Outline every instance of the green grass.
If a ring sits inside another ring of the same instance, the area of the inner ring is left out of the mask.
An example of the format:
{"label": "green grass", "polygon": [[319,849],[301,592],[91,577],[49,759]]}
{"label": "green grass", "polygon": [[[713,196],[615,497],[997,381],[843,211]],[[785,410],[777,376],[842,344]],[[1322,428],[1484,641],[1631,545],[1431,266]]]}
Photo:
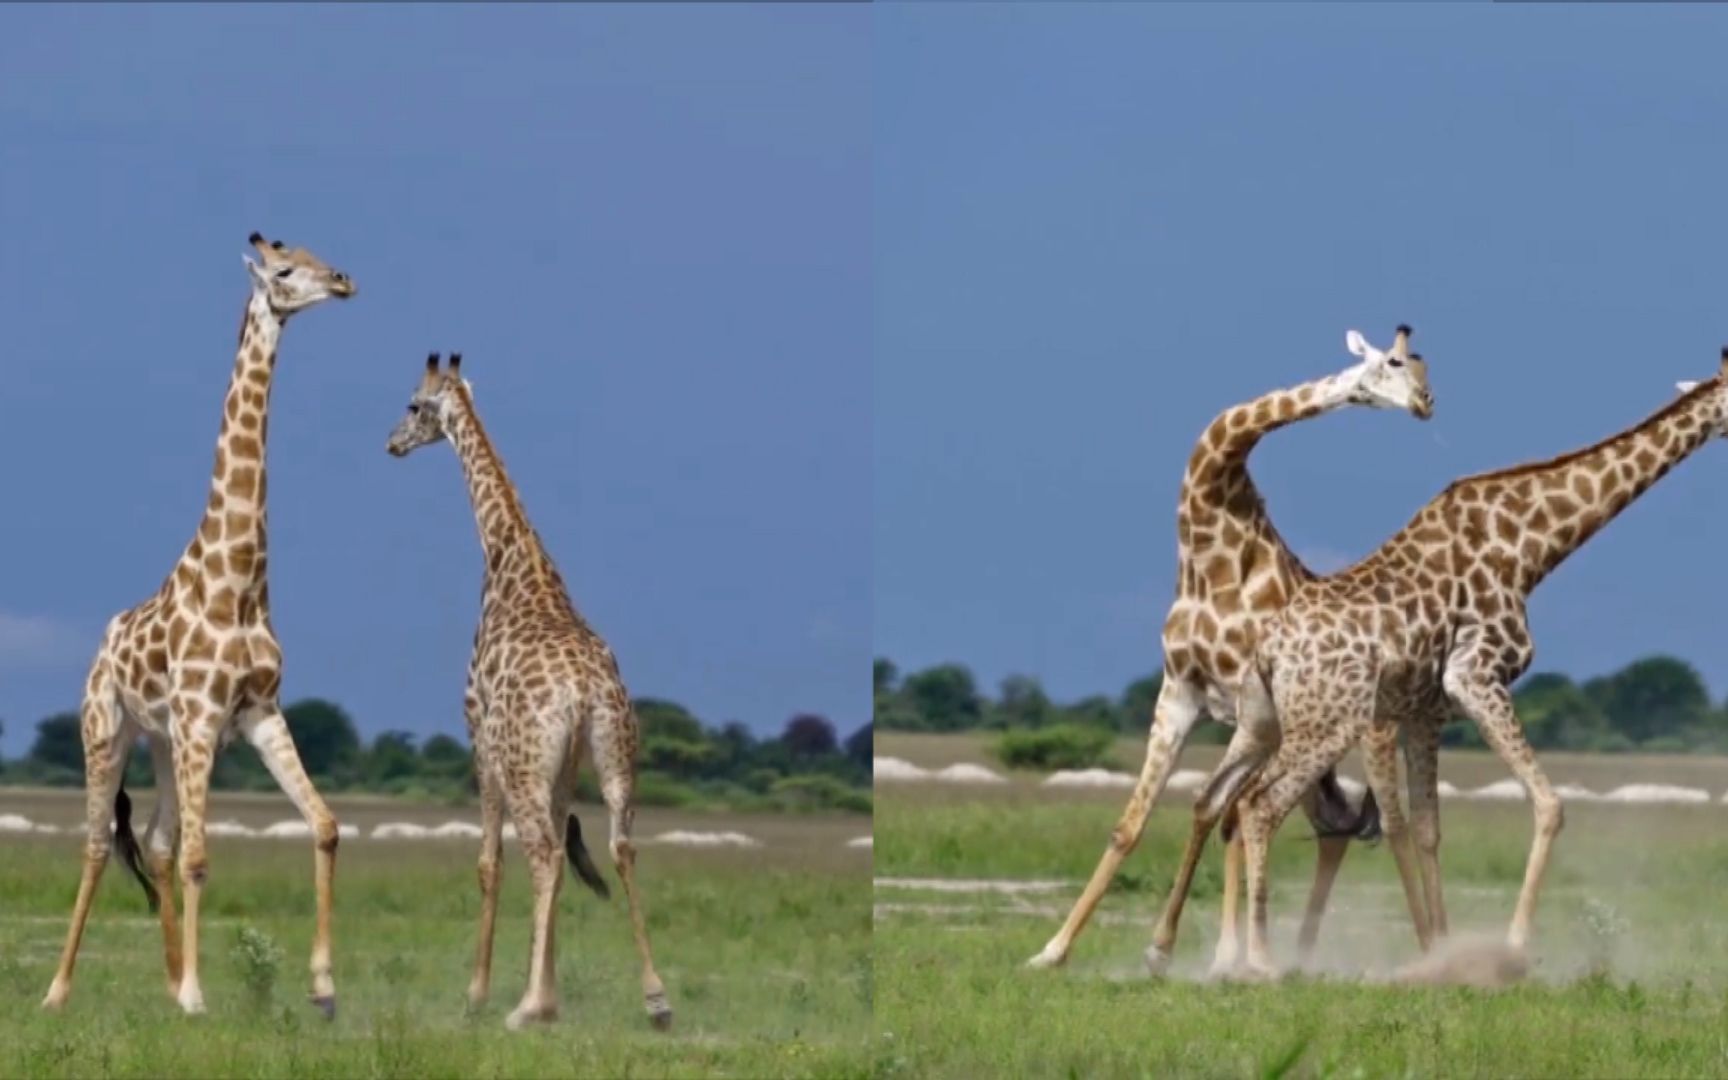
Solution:
{"label": "green grass", "polygon": [[[844,849],[844,840],[869,830],[864,817],[668,819],[644,812],[637,833],[647,837],[666,827],[737,829],[772,840],[757,850],[699,850],[644,844],[637,862],[656,959],[677,1015],[671,1034],[652,1032],[641,1007],[638,969],[621,888],[605,903],[569,880],[562,895],[558,933],[562,1017],[548,1028],[510,1034],[502,1023],[525,987],[530,896],[520,853],[507,841],[491,1004],[480,1016],[464,1016],[478,905],[474,841],[345,842],[340,850],[336,886],[335,959],[340,1015],[328,1024],[305,1001],[312,914],[311,851],[305,841],[213,839],[201,965],[208,1016],[183,1018],[164,987],[159,931],[135,883],[111,862],[82,950],[71,1000],[63,1014],[45,1014],[36,1007],[51,979],[78,875],[80,841],[65,837],[0,838],[0,996],[0,1076],[292,1077],[605,1075],[858,1076],[871,1071],[872,995],[868,852]],[[247,986],[249,967],[234,947],[243,927],[262,933],[284,953],[273,991],[260,1003]],[[415,819],[418,815],[367,804],[338,816]],[[54,798],[42,796],[29,807],[10,799],[0,807],[43,820]],[[589,806],[585,825],[603,837],[603,819]],[[442,809],[430,821],[465,815]]]}
{"label": "green grass", "polygon": [[[1169,794],[1064,969],[1036,972],[1021,967],[1055,931],[1102,851],[1126,792],[1054,794],[1021,781],[989,789],[885,782],[876,789],[876,942],[878,1073],[914,1076],[1434,1076],[1535,1077],[1728,1076],[1728,808],[1572,806],[1538,911],[1532,978],[1501,991],[1378,984],[1417,953],[1388,851],[1356,846],[1346,861],[1321,938],[1320,977],[1292,977],[1268,986],[1204,982],[1216,929],[1221,860],[1216,845],[1206,854],[1184,922],[1171,978],[1148,978],[1140,961],[1187,830],[1187,799]],[[1528,805],[1445,802],[1443,861],[1454,936],[1498,940],[1511,916],[1532,828]],[[1289,966],[1315,849],[1298,814],[1274,847],[1272,905],[1274,958]],[[937,891],[926,877],[1061,881],[1056,891],[1013,895]],[[929,766],[957,760],[985,761],[974,746],[918,740],[883,751]],[[1585,781],[1598,789],[1635,779],[1687,782],[1653,771],[1645,758],[1617,777],[1593,768]]]}

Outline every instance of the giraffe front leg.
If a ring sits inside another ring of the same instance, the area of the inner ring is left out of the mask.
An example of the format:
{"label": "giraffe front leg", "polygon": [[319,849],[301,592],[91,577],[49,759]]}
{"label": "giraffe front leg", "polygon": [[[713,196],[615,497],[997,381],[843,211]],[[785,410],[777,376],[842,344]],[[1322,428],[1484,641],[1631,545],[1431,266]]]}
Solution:
{"label": "giraffe front leg", "polygon": [[1169,895],[1143,960],[1154,975],[1164,972],[1171,960],[1180,919],[1204,847],[1218,821],[1233,809],[1243,787],[1276,752],[1279,744],[1279,729],[1270,698],[1259,678],[1251,678],[1242,689],[1237,708],[1237,727],[1225,755],[1195,800],[1191,832]]}
{"label": "giraffe front leg", "polygon": [[206,1011],[199,978],[199,932],[201,895],[208,876],[205,828],[209,782],[214,761],[219,720],[214,713],[180,704],[186,699],[177,698],[174,712],[175,740],[173,750],[176,788],[181,811],[180,864],[184,909],[182,933],[182,970],[177,1002],[188,1016]]}
{"label": "giraffe front leg", "polygon": [[1221,904],[1220,929],[1209,974],[1214,977],[1227,976],[1235,970],[1241,958],[1240,929],[1238,920],[1240,895],[1242,888],[1243,846],[1239,824],[1234,834],[1225,843],[1225,865]]}
{"label": "giraffe front leg", "polygon": [[1508,687],[1486,666],[1479,668],[1449,665],[1443,679],[1448,696],[1477,726],[1487,743],[1525,786],[1534,814],[1534,832],[1524,879],[1506,941],[1512,950],[1521,954],[1528,945],[1534,910],[1543,881],[1553,842],[1563,826],[1563,808],[1521,731]]}
{"label": "giraffe front leg", "polygon": [[1110,841],[1081,896],[1076,901],[1062,927],[1026,966],[1040,970],[1064,964],[1077,936],[1083,930],[1126,856],[1138,845],[1152,808],[1200,711],[1200,697],[1189,685],[1167,675],[1160,689],[1141,773],[1125,808],[1112,831]]}
{"label": "giraffe front leg", "polygon": [[70,924],[58,967],[41,1006],[46,1009],[62,1008],[71,991],[74,968],[93,899],[112,849],[116,798],[121,787],[131,735],[110,689],[104,684],[86,694],[81,714],[81,729],[85,751],[86,783],[86,833],[82,873]]}
{"label": "giraffe front leg", "polygon": [[275,705],[245,713],[241,721],[242,730],[280,786],[303,816],[314,836],[314,877],[316,904],[316,923],[309,964],[312,984],[310,1000],[329,1020],[335,1017],[336,1000],[332,969],[331,944],[334,866],[339,839],[338,823],[305,772],[284,716]]}

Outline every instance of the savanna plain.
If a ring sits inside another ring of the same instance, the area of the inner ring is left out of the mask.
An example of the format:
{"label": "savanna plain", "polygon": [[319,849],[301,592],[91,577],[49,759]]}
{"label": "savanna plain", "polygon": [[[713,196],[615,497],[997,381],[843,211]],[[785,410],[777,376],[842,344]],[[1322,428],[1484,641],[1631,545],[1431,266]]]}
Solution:
{"label": "savanna plain", "polygon": [[[1224,983],[1206,977],[1217,926],[1223,859],[1215,838],[1200,866],[1170,975],[1150,978],[1140,961],[1188,830],[1190,797],[1167,790],[1140,843],[1063,968],[1038,972],[1022,966],[1056,930],[1102,852],[1127,791],[1049,788],[1040,774],[1012,773],[997,784],[877,781],[875,923],[877,1071],[903,1076],[1684,1077],[1728,1074],[1728,763],[1708,756],[1543,754],[1550,779],[1604,793],[1629,782],[1706,788],[1711,802],[1688,805],[1571,801],[1538,912],[1529,974],[1497,989],[1462,984],[1473,952],[1492,956],[1511,916],[1532,831],[1524,799],[1443,799],[1441,862],[1457,962],[1443,984],[1411,985],[1396,976],[1418,953],[1386,846],[1353,844],[1339,877],[1310,971],[1267,984]],[[1295,814],[1274,844],[1271,943],[1281,968],[1294,968],[1296,931],[1312,873],[1315,843],[1302,815]],[[878,734],[875,753],[931,769],[971,761],[1003,772],[984,736]],[[1442,779],[1466,791],[1508,777],[1491,754],[1444,751]],[[1113,751],[1118,768],[1137,769],[1144,741],[1123,738]],[[1216,759],[1217,747],[1190,747],[1180,767],[1206,769]],[[1353,754],[1343,775],[1362,777]]]}
{"label": "savanna plain", "polygon": [[[868,816],[730,814],[644,808],[637,814],[638,870],[655,957],[677,1015],[671,1033],[651,1031],[643,1011],[627,910],[605,853],[606,814],[596,805],[577,806],[588,839],[613,886],[609,902],[566,879],[557,932],[561,1017],[546,1027],[512,1034],[502,1024],[526,983],[530,900],[525,864],[507,839],[490,1004],[474,1016],[465,1009],[479,906],[475,839],[371,840],[376,824],[478,820],[475,810],[352,796],[330,800],[339,818],[361,834],[341,843],[336,875],[334,944],[339,1013],[330,1023],[306,1002],[306,964],[313,923],[312,848],[306,839],[213,837],[201,948],[207,1016],[183,1018],[165,989],[160,932],[139,888],[116,859],[108,866],[80,956],[72,998],[61,1015],[37,1008],[54,971],[79,873],[81,837],[63,834],[0,835],[0,1075],[21,1077],[180,1077],[865,1076],[875,1070],[869,848],[848,843],[870,833]],[[66,828],[82,820],[82,792],[0,790],[0,812]],[[217,793],[210,817],[259,828],[295,816],[284,798]],[[687,847],[650,839],[674,830],[747,834],[761,846]],[[143,823],[155,795],[133,792]]]}

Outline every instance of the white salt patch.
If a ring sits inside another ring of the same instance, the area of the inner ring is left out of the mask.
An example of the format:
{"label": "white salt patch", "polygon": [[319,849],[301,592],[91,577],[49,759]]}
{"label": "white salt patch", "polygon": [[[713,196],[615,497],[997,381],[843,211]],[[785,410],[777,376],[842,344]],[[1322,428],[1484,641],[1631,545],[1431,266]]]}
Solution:
{"label": "white salt patch", "polygon": [[430,835],[439,838],[479,838],[484,834],[481,826],[468,822],[451,820],[431,830]]}
{"label": "white salt patch", "polygon": [[946,767],[934,773],[932,779],[943,782],[960,783],[984,783],[991,784],[1006,783],[1005,779],[988,768],[970,763],[958,763]]}
{"label": "white salt patch", "polygon": [[1706,803],[1710,801],[1709,793],[1702,789],[1663,784],[1636,783],[1621,786],[1602,796],[1603,801],[1646,804],[1659,803]]}
{"label": "white salt patch", "polygon": [[206,823],[206,836],[217,837],[251,837],[258,834],[252,829],[232,819]]}
{"label": "white salt patch", "polygon": [[1132,788],[1137,779],[1130,774],[1097,768],[1089,768],[1081,770],[1060,770],[1052,774],[1042,782],[1042,786],[1060,788]]}
{"label": "white salt patch", "polygon": [[1600,800],[1601,796],[1589,789],[1577,784],[1560,784],[1555,787],[1555,794],[1563,800],[1574,802],[1591,802]]}
{"label": "white salt patch", "polygon": [[875,888],[904,889],[953,893],[998,893],[1003,894],[1044,893],[1061,891],[1071,887],[1069,882],[1049,880],[912,878],[883,877],[874,879]]}
{"label": "white salt patch", "polygon": [[930,777],[930,771],[894,757],[873,757],[873,781],[889,780],[920,780]]}
{"label": "white salt patch", "polygon": [[34,825],[29,819],[21,815],[7,813],[9,814],[0,814],[0,833],[28,833],[33,831]]}
{"label": "white salt patch", "polygon": [[430,833],[426,827],[417,824],[404,822],[390,822],[377,825],[371,833],[371,839],[378,840],[403,838],[412,839],[424,838]]}
{"label": "white salt patch", "polygon": [[1175,772],[1168,780],[1166,784],[1167,789],[1179,792],[1197,791],[1204,786],[1208,778],[1208,774],[1199,770],[1191,769],[1183,769]]}
{"label": "white salt patch", "polygon": [[1526,798],[1525,790],[1522,784],[1513,779],[1504,779],[1463,794],[1465,798],[1496,800],[1513,800]]}
{"label": "white salt patch", "polygon": [[34,826],[33,831],[38,834],[54,835],[62,832],[58,827],[51,824],[38,824]]}
{"label": "white salt patch", "polygon": [[650,842],[670,844],[676,846],[705,847],[716,847],[729,846],[753,848],[761,846],[761,842],[744,834],[732,831],[708,832],[681,830],[674,830],[657,834]]}
{"label": "white salt patch", "polygon": [[360,835],[360,831],[357,826],[350,824],[338,824],[338,834],[339,838],[358,838]]}
{"label": "white salt patch", "polygon": [[1445,798],[1456,797],[1460,795],[1460,790],[1454,785],[1448,782],[1442,780],[1437,782],[1436,788],[1439,796]]}
{"label": "white salt patch", "polygon": [[866,835],[849,840],[845,846],[849,848],[856,848],[873,849],[873,835]]}
{"label": "white salt patch", "polygon": [[312,829],[302,820],[288,820],[275,823],[262,830],[259,835],[267,837],[286,838],[310,838]]}

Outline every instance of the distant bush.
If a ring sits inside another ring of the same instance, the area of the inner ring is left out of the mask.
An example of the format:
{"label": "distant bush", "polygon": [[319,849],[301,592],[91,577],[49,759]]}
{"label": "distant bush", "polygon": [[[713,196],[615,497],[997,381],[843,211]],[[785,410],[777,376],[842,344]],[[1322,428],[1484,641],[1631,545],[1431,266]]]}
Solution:
{"label": "distant bush", "polygon": [[1014,730],[1006,732],[997,739],[996,754],[1008,767],[1034,769],[1084,768],[1105,764],[1114,737],[1108,729],[1070,724],[1062,724],[1034,730]]}
{"label": "distant bush", "polygon": [[813,775],[786,777],[775,782],[769,792],[778,809],[801,811],[836,809],[867,813],[871,811],[872,803],[869,795],[828,776]]}

